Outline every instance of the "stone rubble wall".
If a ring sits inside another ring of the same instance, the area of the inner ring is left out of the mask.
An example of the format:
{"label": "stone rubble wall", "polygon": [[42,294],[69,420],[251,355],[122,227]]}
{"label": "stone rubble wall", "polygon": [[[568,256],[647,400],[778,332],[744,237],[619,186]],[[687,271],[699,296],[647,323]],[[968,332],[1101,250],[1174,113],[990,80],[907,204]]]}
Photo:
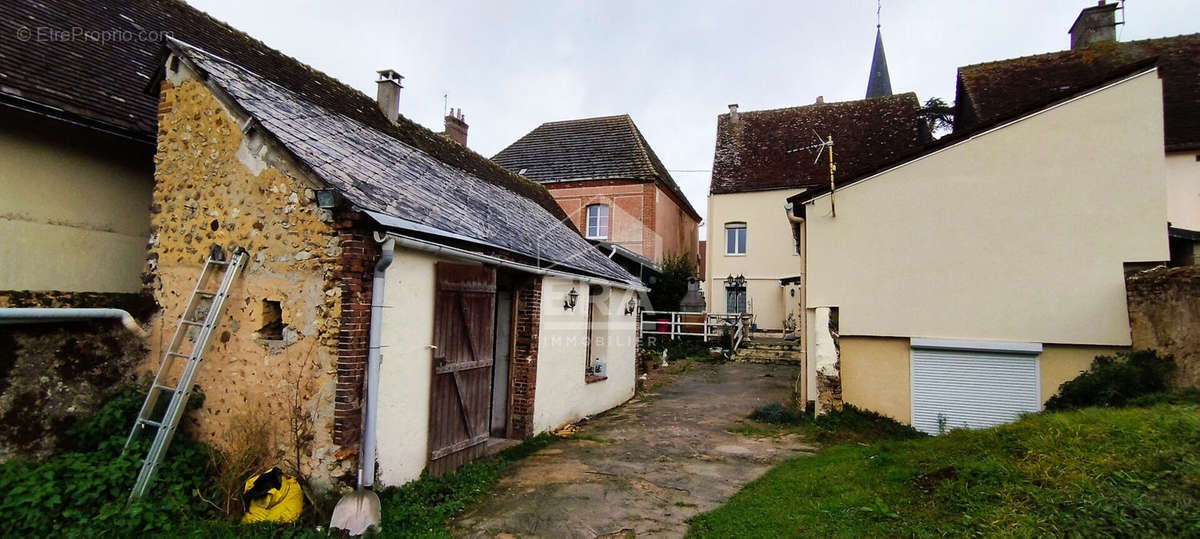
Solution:
{"label": "stone rubble wall", "polygon": [[1174,355],[1178,368],[1172,384],[1177,387],[1200,387],[1200,266],[1187,266],[1175,268],[1161,267],[1133,274],[1127,278],[1126,285],[1133,349],[1151,348],[1162,353]]}
{"label": "stone rubble wall", "polygon": [[[162,82],[151,236],[147,266],[147,286],[164,310],[153,322],[149,354],[140,371],[144,377],[153,376],[212,246],[247,249],[251,257],[242,277],[235,282],[220,331],[215,336],[196,381],[206,399],[188,427],[199,439],[221,450],[232,450],[228,432],[233,421],[265,421],[274,435],[264,442],[277,452],[281,467],[295,466],[296,445],[301,446],[300,471],[318,488],[333,486],[334,479],[353,477],[353,463],[333,440],[342,295],[342,252],[333,214],[316,206],[314,184],[260,132],[242,133],[242,122],[207,87],[193,79],[177,78]],[[282,312],[282,339],[260,332],[268,315],[264,301],[278,302]]]}
{"label": "stone rubble wall", "polygon": [[[68,448],[65,434],[73,425],[95,412],[109,394],[122,384],[133,381],[135,368],[144,360],[146,350],[143,341],[114,320],[0,325],[0,463],[12,459],[38,459]],[[127,310],[140,322],[147,320],[158,309],[148,294],[0,291],[0,307],[117,308]]]}

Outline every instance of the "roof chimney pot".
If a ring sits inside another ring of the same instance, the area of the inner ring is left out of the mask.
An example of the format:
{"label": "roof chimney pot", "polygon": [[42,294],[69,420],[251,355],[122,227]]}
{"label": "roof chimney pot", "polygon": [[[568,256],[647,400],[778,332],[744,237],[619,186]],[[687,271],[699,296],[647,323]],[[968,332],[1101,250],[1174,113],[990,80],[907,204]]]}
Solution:
{"label": "roof chimney pot", "polygon": [[452,108],[444,119],[444,128],[443,135],[465,147],[467,144],[467,135],[469,126],[465,121],[465,116],[462,112],[461,108],[455,109]]}
{"label": "roof chimney pot", "polygon": [[730,119],[731,123],[738,123],[738,104],[728,104]]}
{"label": "roof chimney pot", "polygon": [[377,103],[380,110],[389,121],[395,123],[399,115],[398,109],[399,101],[399,96],[402,86],[401,82],[404,77],[390,69],[385,69],[377,72],[379,76],[377,80]]}
{"label": "roof chimney pot", "polygon": [[817,96],[816,101],[815,99],[815,104],[824,104],[824,101],[823,96]]}

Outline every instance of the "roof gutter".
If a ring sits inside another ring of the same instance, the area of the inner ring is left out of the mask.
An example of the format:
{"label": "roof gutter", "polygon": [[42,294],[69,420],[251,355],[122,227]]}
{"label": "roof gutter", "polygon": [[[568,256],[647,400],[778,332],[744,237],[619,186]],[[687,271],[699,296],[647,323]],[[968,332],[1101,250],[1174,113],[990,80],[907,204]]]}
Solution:
{"label": "roof gutter", "polygon": [[10,94],[0,93],[0,105],[19,111],[62,123],[102,133],[142,145],[151,146],[155,145],[155,138],[131,133],[119,128],[107,126],[101,123],[76,119],[67,111]]}
{"label": "roof gutter", "polygon": [[140,337],[144,338],[148,336],[131,314],[123,309],[111,308],[0,308],[0,325],[7,324],[42,323],[103,319],[116,319],[127,329]]}
{"label": "roof gutter", "polygon": [[432,242],[390,232],[385,232],[382,237],[377,232],[375,237],[376,241],[392,240],[396,245],[411,249],[454,258],[464,259],[523,272],[574,280],[605,286],[613,286],[641,292],[648,292],[649,288],[641,285],[585,276],[528,265],[470,251],[447,246]]}

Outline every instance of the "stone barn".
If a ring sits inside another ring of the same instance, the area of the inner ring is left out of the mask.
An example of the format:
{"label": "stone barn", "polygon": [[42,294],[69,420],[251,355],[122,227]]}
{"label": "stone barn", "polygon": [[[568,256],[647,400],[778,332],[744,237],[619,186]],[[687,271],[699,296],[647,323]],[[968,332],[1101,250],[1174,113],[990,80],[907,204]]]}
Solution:
{"label": "stone barn", "polygon": [[[299,453],[299,467],[318,488],[354,478],[362,436],[364,380],[378,387],[377,480],[392,486],[417,478],[424,469],[440,474],[503,445],[616,406],[634,395],[638,280],[596,250],[576,230],[544,188],[397,114],[400,76],[381,71],[377,101],[278,53],[274,61],[296,65],[267,76],[180,41],[171,40],[153,87],[160,98],[149,271],[154,296],[164,309],[153,325],[146,371],[156,368],[211,248],[245,249],[251,256],[242,276],[234,283],[225,316],[196,380],[206,398],[191,427],[205,440],[227,450],[230,426],[249,417],[267,418],[280,456]],[[379,353],[378,372],[367,375],[372,353]]]}

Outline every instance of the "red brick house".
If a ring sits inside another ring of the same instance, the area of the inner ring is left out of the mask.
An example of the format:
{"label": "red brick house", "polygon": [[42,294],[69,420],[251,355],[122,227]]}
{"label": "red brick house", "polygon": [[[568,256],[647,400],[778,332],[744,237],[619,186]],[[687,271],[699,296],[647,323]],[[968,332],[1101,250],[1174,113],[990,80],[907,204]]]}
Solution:
{"label": "red brick house", "polygon": [[698,258],[698,227],[702,220],[628,115],[611,116],[544,123],[494,156],[493,161],[510,170],[544,185],[583,235],[594,242],[625,249],[656,264],[669,254],[686,253]]}

